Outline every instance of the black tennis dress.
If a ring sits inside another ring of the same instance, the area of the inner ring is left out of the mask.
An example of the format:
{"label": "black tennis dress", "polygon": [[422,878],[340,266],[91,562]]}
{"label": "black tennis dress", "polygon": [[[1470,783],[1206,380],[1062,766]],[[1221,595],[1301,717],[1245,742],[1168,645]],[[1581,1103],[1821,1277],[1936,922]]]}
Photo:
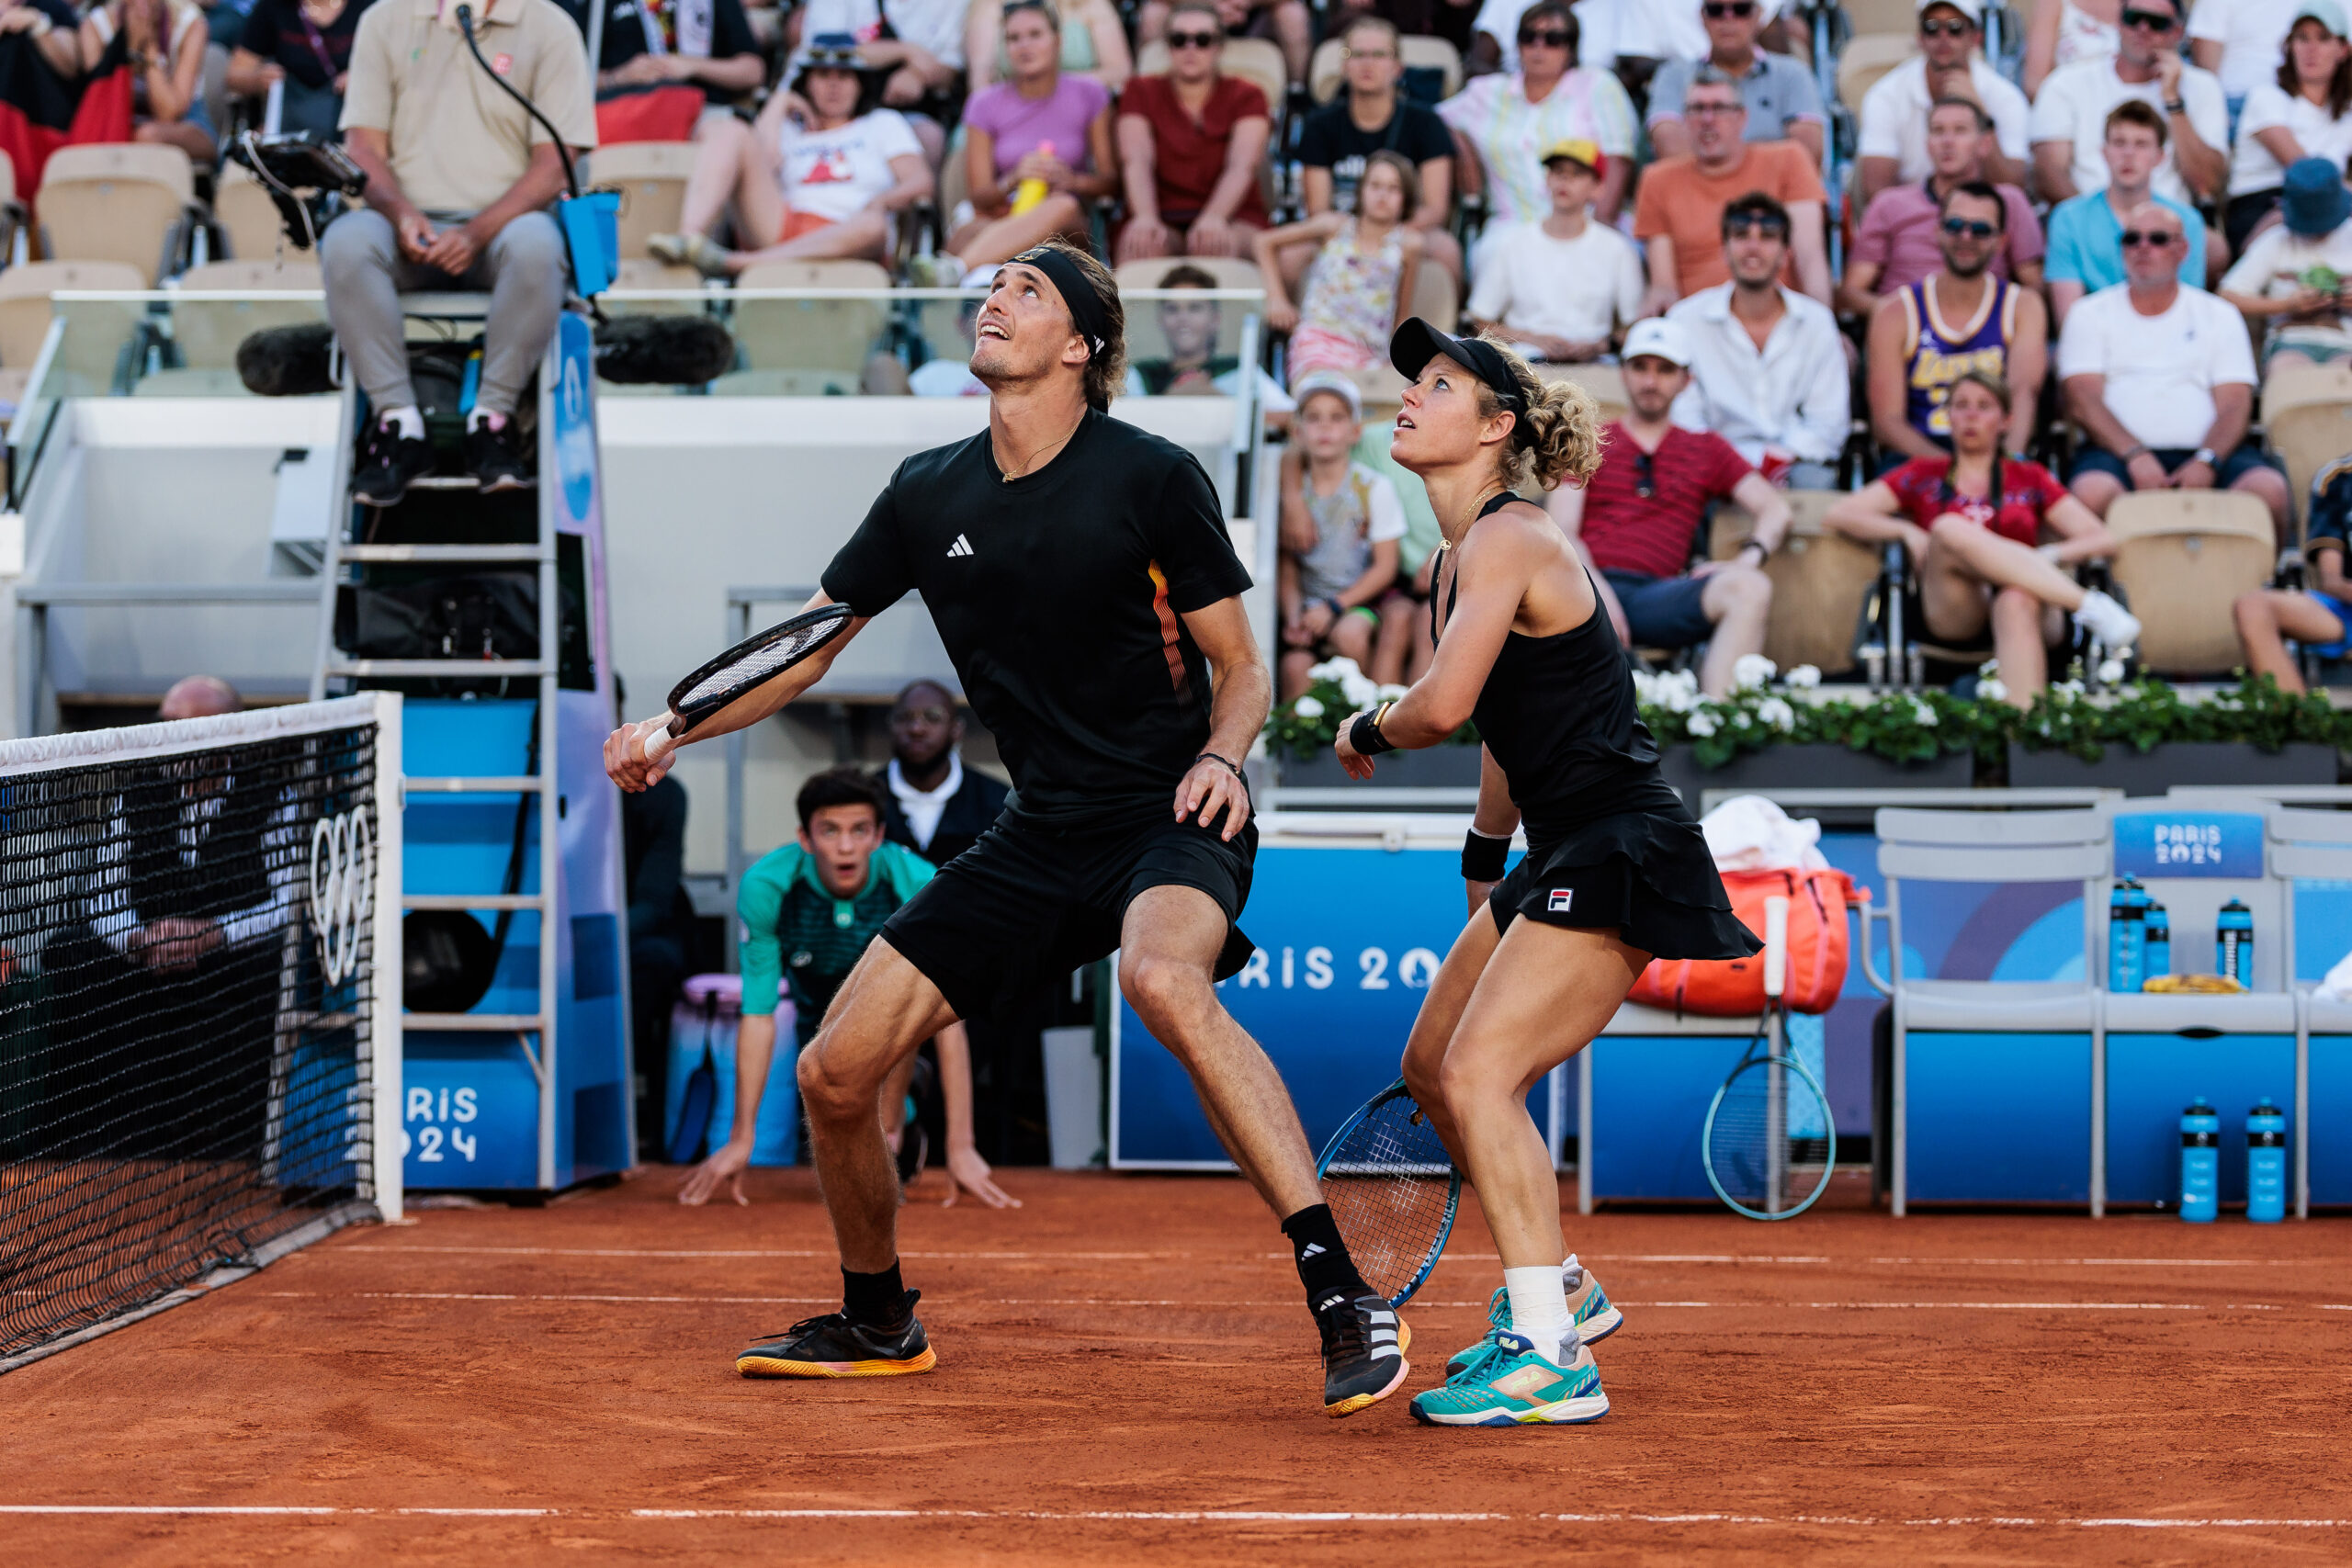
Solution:
{"label": "black tennis dress", "polygon": [[[1756,954],[1761,945],[1733,913],[1702,833],[1658,768],[1658,749],[1638,716],[1628,664],[1596,591],[1593,613],[1579,627],[1544,638],[1509,632],[1473,710],[1476,728],[1507,778],[1531,848],[1491,893],[1489,907],[1502,931],[1520,916],[1559,926],[1617,929],[1625,943],[1662,958],[1731,959]],[[1481,519],[1516,498],[1505,493],[1481,508]],[[1449,621],[1458,592],[1458,577],[1446,596]]]}

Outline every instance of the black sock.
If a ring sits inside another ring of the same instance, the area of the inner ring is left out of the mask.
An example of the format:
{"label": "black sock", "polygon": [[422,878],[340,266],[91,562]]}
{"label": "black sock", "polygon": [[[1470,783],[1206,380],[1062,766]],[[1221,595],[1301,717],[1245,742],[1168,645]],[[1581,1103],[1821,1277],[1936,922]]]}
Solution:
{"label": "black sock", "polygon": [[1293,1244],[1295,1258],[1311,1309],[1319,1313],[1338,1300],[1359,1296],[1368,1289],[1351,1259],[1328,1203],[1318,1203],[1297,1212],[1283,1221],[1281,1228]]}
{"label": "black sock", "polygon": [[873,1273],[860,1273],[842,1268],[844,1313],[853,1322],[870,1327],[893,1327],[903,1322],[907,1314],[906,1292],[896,1258],[886,1270]]}

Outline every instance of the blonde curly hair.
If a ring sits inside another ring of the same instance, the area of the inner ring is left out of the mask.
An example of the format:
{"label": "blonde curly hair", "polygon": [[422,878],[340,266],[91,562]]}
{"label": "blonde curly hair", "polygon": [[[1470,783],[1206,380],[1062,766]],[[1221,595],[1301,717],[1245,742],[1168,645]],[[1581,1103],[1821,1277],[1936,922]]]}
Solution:
{"label": "blonde curly hair", "polygon": [[1478,412],[1486,420],[1510,411],[1521,422],[1499,457],[1501,479],[1513,491],[1524,491],[1532,480],[1548,492],[1566,480],[1588,480],[1601,462],[1599,407],[1587,390],[1571,381],[1544,382],[1507,343],[1489,332],[1478,333],[1479,339],[1497,350],[1517,384],[1525,411],[1507,410],[1495,390],[1477,380]]}

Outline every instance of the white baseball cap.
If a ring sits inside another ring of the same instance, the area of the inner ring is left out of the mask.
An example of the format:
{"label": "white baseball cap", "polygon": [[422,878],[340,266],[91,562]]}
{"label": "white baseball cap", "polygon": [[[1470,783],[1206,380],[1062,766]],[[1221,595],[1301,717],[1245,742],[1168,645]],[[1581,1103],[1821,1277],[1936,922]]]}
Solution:
{"label": "white baseball cap", "polygon": [[1685,331],[1679,323],[1657,316],[1638,321],[1629,331],[1620,355],[1621,361],[1628,362],[1636,357],[1645,356],[1661,358],[1679,367],[1688,367],[1694,355]]}
{"label": "white baseball cap", "polygon": [[1982,26],[1984,0],[1917,0],[1916,9],[1917,13],[1923,14],[1933,6],[1941,5],[1959,11],[1973,23]]}
{"label": "white baseball cap", "polygon": [[1292,400],[1302,408],[1310,395],[1318,392],[1329,392],[1339,396],[1348,408],[1351,417],[1359,421],[1363,418],[1362,392],[1353,380],[1338,371],[1319,370],[1304,377],[1291,390]]}

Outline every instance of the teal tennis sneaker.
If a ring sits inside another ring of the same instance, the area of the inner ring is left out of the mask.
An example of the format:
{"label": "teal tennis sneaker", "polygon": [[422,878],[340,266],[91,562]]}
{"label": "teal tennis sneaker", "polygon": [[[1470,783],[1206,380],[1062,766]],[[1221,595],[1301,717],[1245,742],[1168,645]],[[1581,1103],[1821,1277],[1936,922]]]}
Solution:
{"label": "teal tennis sneaker", "polygon": [[[1590,1271],[1577,1266],[1582,1282],[1567,1293],[1568,1308],[1581,1345],[1594,1345],[1614,1333],[1623,1322],[1622,1311],[1612,1304]],[[1490,1302],[1489,1328],[1508,1330],[1513,1325],[1507,1289],[1498,1287]],[[1449,1378],[1456,1374],[1485,1348],[1484,1340],[1451,1357],[1446,1368]]]}
{"label": "teal tennis sneaker", "polygon": [[1441,1387],[1420,1393],[1410,1403],[1415,1420],[1426,1425],[1498,1427],[1544,1424],[1587,1424],[1607,1415],[1609,1405],[1591,1351],[1580,1343],[1569,1365],[1565,1369],[1537,1355],[1528,1340],[1505,1329],[1493,1330],[1465,1371]]}

